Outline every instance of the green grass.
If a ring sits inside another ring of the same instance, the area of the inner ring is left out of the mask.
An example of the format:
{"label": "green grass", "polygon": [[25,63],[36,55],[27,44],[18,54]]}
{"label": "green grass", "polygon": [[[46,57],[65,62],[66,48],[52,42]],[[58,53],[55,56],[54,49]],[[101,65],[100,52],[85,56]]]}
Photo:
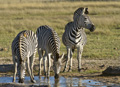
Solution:
{"label": "green grass", "polygon": [[[85,47],[84,48],[83,54],[83,58],[103,59],[112,58],[119,58],[119,53],[120,47],[119,42],[120,44],[120,9],[119,11],[120,6],[120,2],[46,2],[48,3],[40,2],[29,2],[29,1],[24,3],[24,2],[19,3],[19,1],[13,2],[12,1],[8,3],[3,1],[0,5],[0,48],[7,48],[7,50],[0,51],[0,57],[10,57],[12,56],[11,51],[11,45],[12,41],[19,32],[23,30],[32,30],[35,32],[38,27],[42,25],[48,25],[54,29],[58,34],[60,38],[61,39],[64,29],[65,26],[68,22],[73,21],[73,14],[76,9],[80,7],[88,7],[89,9],[89,15],[93,23],[95,24],[96,28],[95,32],[91,32],[86,29],[87,37],[87,43]],[[66,49],[64,45],[62,44],[62,40],[61,43],[61,53],[62,55],[62,52],[66,53]],[[75,58],[76,56],[76,50],[74,56]]]}

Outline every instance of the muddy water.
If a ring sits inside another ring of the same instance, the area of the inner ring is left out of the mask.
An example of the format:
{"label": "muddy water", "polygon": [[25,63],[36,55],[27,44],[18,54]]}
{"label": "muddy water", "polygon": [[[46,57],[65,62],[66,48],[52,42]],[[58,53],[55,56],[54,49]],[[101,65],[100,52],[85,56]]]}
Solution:
{"label": "muddy water", "polygon": [[[53,76],[48,79],[44,77],[41,77],[40,80],[38,76],[35,76],[36,83],[34,83],[34,84],[30,82],[30,77],[25,77],[25,82],[23,83],[31,85],[38,85],[36,86],[43,85],[48,85],[50,87],[78,87],[82,86],[89,87],[97,87],[95,86],[100,87],[108,87],[108,86],[106,83],[98,82],[100,81],[95,81],[90,79],[86,79],[73,77],[63,78],[65,77],[60,77],[59,80],[55,80]],[[0,77],[0,83],[12,83],[12,77]],[[110,84],[112,85],[109,85],[110,87],[114,87],[114,84]],[[18,82],[18,78],[17,77],[16,84]]]}

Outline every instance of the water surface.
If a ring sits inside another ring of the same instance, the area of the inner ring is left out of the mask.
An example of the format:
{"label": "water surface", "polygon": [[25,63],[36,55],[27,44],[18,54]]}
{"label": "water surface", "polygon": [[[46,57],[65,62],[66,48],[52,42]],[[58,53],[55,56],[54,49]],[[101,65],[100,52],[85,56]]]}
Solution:
{"label": "water surface", "polygon": [[[48,85],[50,87],[78,87],[82,86],[89,87],[107,87],[109,86],[105,83],[99,82],[100,81],[95,81],[90,79],[86,79],[74,77],[70,77],[66,78],[64,77],[60,77],[59,80],[55,80],[53,76],[48,79],[44,77],[41,77],[40,80],[38,76],[35,76],[36,83],[34,83],[34,84],[30,82],[30,77],[27,77],[26,75],[24,83],[26,84],[39,85],[37,86],[42,85]],[[13,77],[0,77],[0,83],[12,83],[12,81]],[[114,87],[114,84],[110,84],[112,85],[108,87]],[[18,78],[16,78],[16,83],[18,83]]]}

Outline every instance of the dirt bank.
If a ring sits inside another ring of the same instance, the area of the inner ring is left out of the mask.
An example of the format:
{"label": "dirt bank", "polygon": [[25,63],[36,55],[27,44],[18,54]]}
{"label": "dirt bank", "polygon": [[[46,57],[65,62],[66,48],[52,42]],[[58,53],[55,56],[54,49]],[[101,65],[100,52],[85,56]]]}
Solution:
{"label": "dirt bank", "polygon": [[22,84],[18,83],[20,84],[16,83],[2,83],[1,82],[0,87],[49,87],[46,85],[32,85],[26,84]]}

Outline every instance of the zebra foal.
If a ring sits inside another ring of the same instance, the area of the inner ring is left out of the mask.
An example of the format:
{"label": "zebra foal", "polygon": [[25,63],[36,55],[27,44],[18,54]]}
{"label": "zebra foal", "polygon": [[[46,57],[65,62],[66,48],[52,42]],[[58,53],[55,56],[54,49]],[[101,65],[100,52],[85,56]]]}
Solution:
{"label": "zebra foal", "polygon": [[31,82],[35,82],[33,72],[34,58],[36,53],[37,47],[37,38],[35,33],[30,30],[23,30],[25,31],[21,31],[15,38],[12,43],[12,52],[14,67],[14,71],[13,82],[15,82],[16,78],[17,71],[18,71],[19,81],[19,83],[23,83],[24,81],[25,72],[26,66],[27,64],[27,69],[31,79]]}
{"label": "zebra foal", "polygon": [[[53,57],[53,67],[55,75],[55,78],[58,78],[59,76],[60,71],[61,67],[61,61],[63,57],[63,55],[61,56],[59,55],[60,47],[60,40],[57,34],[53,29],[46,25],[42,26],[41,26],[38,28],[36,33],[38,38],[38,47],[39,61],[40,61],[39,66],[40,64],[39,69],[39,77],[41,74],[41,62],[43,58],[44,68],[44,72],[47,77],[49,77],[50,73],[50,68],[51,64],[50,59],[52,53]],[[48,67],[47,72],[46,74],[46,65],[45,61],[46,63],[46,57],[48,61],[47,63]],[[43,55],[43,51],[45,51],[45,55],[43,57],[42,53]]]}
{"label": "zebra foal", "polygon": [[95,26],[94,25],[91,21],[87,14],[89,13],[88,10],[88,8],[81,8],[83,7],[79,8],[74,12],[73,21],[68,23],[65,27],[65,32],[63,33],[62,40],[63,44],[66,46],[67,50],[67,60],[65,64],[65,66],[63,72],[67,71],[66,70],[66,66],[67,67],[69,60],[70,62],[68,71],[71,71],[72,69],[72,56],[75,48],[77,48],[77,53],[78,67],[78,71],[82,70],[81,69],[81,59],[83,48],[86,43],[87,39],[86,35],[84,31],[84,28],[89,29],[91,32],[95,30]]}

